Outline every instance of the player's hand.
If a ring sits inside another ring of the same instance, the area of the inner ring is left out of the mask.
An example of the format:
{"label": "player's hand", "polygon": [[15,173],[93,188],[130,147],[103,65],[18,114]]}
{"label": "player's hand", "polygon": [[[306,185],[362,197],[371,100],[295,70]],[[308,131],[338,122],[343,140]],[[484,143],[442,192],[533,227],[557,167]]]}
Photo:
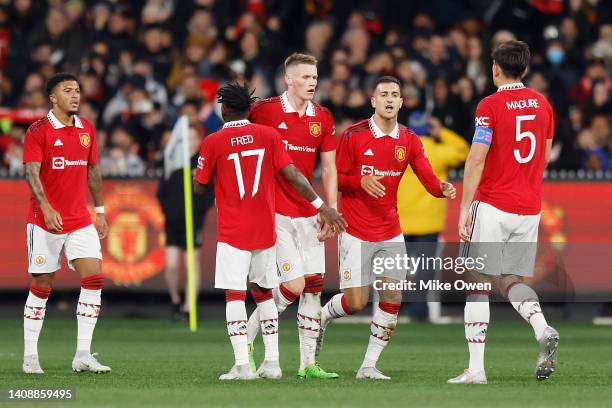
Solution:
{"label": "player's hand", "polygon": [[108,231],[108,224],[106,218],[104,214],[96,214],[95,220],[94,224],[97,231],[100,239],[102,239],[106,238]]}
{"label": "player's hand", "polygon": [[348,225],[342,214],[337,211],[336,209],[328,207],[324,205],[319,208],[319,213],[322,221],[330,227],[332,234],[335,234],[345,230]]}
{"label": "player's hand", "polygon": [[456,189],[453,184],[445,181],[442,181],[440,186],[442,194],[447,198],[454,199],[455,199],[456,195]]}
{"label": "player's hand", "polygon": [[378,181],[384,177],[382,176],[363,176],[361,179],[360,184],[363,190],[367,192],[367,193],[374,198],[379,198],[384,197],[386,193],[384,185]]}
{"label": "player's hand", "polygon": [[317,237],[320,242],[323,242],[331,238],[335,235],[331,228],[329,224],[320,221]]}
{"label": "player's hand", "polygon": [[472,216],[471,212],[469,208],[461,211],[458,223],[458,229],[459,235],[462,241],[469,242],[471,233],[472,221]]}
{"label": "player's hand", "polygon": [[42,210],[45,223],[48,229],[55,232],[59,232],[63,231],[63,222],[60,214],[48,203],[41,205],[41,210]]}

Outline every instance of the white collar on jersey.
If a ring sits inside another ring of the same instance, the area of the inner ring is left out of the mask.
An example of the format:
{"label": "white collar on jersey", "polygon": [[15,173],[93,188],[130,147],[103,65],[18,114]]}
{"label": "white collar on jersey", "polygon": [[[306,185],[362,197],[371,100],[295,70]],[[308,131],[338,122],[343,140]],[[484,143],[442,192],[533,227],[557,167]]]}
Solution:
{"label": "white collar on jersey", "polygon": [[388,135],[380,129],[377,125],[374,120],[374,114],[368,121],[369,126],[371,131],[374,135],[375,138],[381,138],[385,136],[387,136],[391,137],[395,139],[399,139],[399,124],[397,123],[393,130]]}
{"label": "white collar on jersey", "polygon": [[512,90],[521,89],[525,88],[525,85],[523,83],[519,82],[517,83],[512,83],[503,85],[499,87],[497,91]]}
{"label": "white collar on jersey", "polygon": [[[284,112],[287,113],[293,113],[297,112],[291,105],[288,98],[286,90],[280,97],[281,104]],[[306,115],[312,117],[316,116],[313,103],[309,100],[307,103],[306,111]]]}
{"label": "white collar on jersey", "polygon": [[[66,125],[65,125],[59,121],[55,115],[54,115],[52,110],[49,110],[47,117],[54,129],[60,129],[66,127]],[[81,121],[77,115],[73,115],[75,127],[79,128],[83,128],[83,125]]]}
{"label": "white collar on jersey", "polygon": [[224,129],[227,128],[244,126],[250,124],[250,121],[246,119],[242,119],[244,120],[239,120],[226,122],[223,126]]}

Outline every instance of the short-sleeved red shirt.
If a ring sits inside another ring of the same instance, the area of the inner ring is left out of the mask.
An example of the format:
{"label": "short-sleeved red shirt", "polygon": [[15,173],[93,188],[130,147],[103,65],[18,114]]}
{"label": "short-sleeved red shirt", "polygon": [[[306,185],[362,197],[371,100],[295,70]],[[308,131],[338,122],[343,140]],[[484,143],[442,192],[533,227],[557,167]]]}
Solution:
{"label": "short-sleeved red shirt", "polygon": [[[327,109],[316,103],[309,102],[305,113],[301,118],[290,104],[286,92],[280,96],[269,98],[257,102],[252,106],[249,117],[252,122],[272,127],[279,132],[285,147],[298,170],[304,174],[311,183],[312,179],[317,153],[336,150],[336,141],[333,117]],[[318,213],[312,205],[295,191],[285,179],[277,175],[276,200],[276,213],[292,217],[309,217]]]}
{"label": "short-sleeved red shirt", "polygon": [[201,145],[195,177],[198,183],[207,185],[213,178],[218,216],[218,240],[239,249],[246,250],[267,249],[276,243],[275,220],[275,176],[278,171],[292,163],[277,132],[269,127],[251,123],[247,120],[226,122],[222,129],[206,137]]}
{"label": "short-sleeved red shirt", "polygon": [[[91,123],[74,115],[74,126],[64,126],[50,110],[47,116],[33,123],[26,132],[24,146],[23,163],[40,162],[40,180],[47,198],[52,207],[59,212],[63,222],[62,234],[82,228],[91,224],[92,220],[87,208],[87,198],[88,184],[87,180],[88,166],[97,163],[97,146],[94,126]],[[33,195],[30,200],[28,223],[33,223],[50,232],[46,226],[41,209]]]}
{"label": "short-sleeved red shirt", "polygon": [[[433,196],[441,197],[440,180],[436,177],[426,156],[421,141],[415,133],[403,126],[398,124],[388,136],[377,126],[372,118],[357,123],[346,129],[340,138],[336,163],[338,171],[339,189],[342,193],[340,209],[348,223],[347,233],[368,242],[382,242],[395,237],[402,233],[397,210],[397,193],[400,180],[409,164],[420,181]],[[361,176],[384,176],[379,181],[386,189],[384,198],[373,198],[360,187]]]}
{"label": "short-sleeved red shirt", "polygon": [[501,86],[497,92],[483,99],[478,105],[475,116],[476,127],[473,142],[490,145],[480,183],[475,196],[476,200],[483,201],[505,212],[527,215],[539,214],[541,207],[541,190],[545,165],[546,141],[553,138],[554,130],[554,116],[552,108],[544,96],[520,83]]}

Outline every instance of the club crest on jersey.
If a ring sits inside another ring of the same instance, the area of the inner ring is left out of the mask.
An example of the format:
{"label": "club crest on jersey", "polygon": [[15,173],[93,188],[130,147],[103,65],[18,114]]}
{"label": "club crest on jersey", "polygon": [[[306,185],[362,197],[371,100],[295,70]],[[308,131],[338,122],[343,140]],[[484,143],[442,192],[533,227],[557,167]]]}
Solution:
{"label": "club crest on jersey", "polygon": [[310,134],[314,137],[319,137],[321,134],[321,123],[319,122],[309,122],[309,128]]}
{"label": "club crest on jersey", "polygon": [[395,149],[395,157],[399,162],[403,162],[406,158],[406,148],[403,146],[396,146]]}
{"label": "club crest on jersey", "polygon": [[342,276],[343,280],[346,281],[350,280],[351,277],[350,268],[348,268],[343,271]]}
{"label": "club crest on jersey", "polygon": [[281,267],[283,272],[286,273],[288,273],[292,268],[291,262],[290,261],[286,261],[284,262],[283,262]]}
{"label": "club crest on jersey", "polygon": [[79,136],[79,140],[81,145],[85,148],[89,148],[91,141],[90,135],[87,133],[80,133]]}

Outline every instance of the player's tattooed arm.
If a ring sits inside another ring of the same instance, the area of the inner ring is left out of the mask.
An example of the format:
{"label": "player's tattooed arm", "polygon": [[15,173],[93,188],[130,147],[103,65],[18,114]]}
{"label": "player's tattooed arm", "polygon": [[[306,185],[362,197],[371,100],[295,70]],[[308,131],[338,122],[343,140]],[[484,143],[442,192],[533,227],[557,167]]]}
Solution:
{"label": "player's tattooed arm", "polygon": [[25,164],[26,180],[33,196],[39,205],[43,214],[44,220],[47,227],[50,231],[61,232],[63,229],[63,222],[60,215],[50,204],[46,196],[39,176],[40,174],[41,162],[29,162]]}
{"label": "player's tattooed arm", "polygon": [[[88,173],[87,177],[88,187],[93,197],[95,206],[99,207],[103,206],[102,179],[99,167],[97,164],[90,164],[88,167]],[[105,238],[108,232],[108,224],[104,213],[98,213],[96,210],[96,216],[94,224],[100,239]]]}
{"label": "player's tattooed arm", "polygon": [[25,164],[26,180],[31,191],[38,204],[42,206],[48,203],[42,184],[39,177],[40,172],[41,164],[40,162],[29,162]]}
{"label": "player's tattooed arm", "polygon": [[298,193],[308,201],[312,201],[316,199],[317,195],[306,178],[293,164],[289,164],[280,170],[280,171],[283,176],[293,187]]}
{"label": "player's tattooed arm", "polygon": [[[318,196],[306,178],[293,164],[289,164],[281,169],[280,172],[282,175],[302,197],[311,202],[317,199]],[[334,233],[344,230],[348,224],[341,214],[334,209],[323,204],[318,210],[321,216],[322,221],[330,225]]]}
{"label": "player's tattooed arm", "polygon": [[89,164],[88,167],[88,173],[87,178],[89,191],[90,191],[93,197],[95,207],[103,206],[102,183],[102,179],[99,167],[97,164]]}

